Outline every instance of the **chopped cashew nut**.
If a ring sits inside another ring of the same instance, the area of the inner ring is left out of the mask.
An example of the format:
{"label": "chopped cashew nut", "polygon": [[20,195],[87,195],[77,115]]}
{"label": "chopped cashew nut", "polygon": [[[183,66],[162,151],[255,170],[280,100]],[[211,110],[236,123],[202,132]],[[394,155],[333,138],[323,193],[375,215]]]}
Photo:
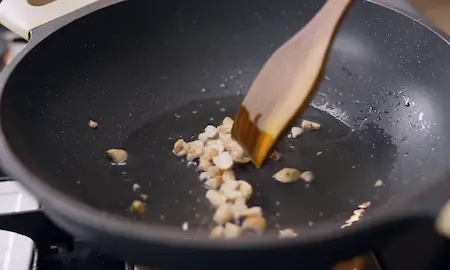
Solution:
{"label": "chopped cashew nut", "polygon": [[211,230],[210,234],[210,238],[222,238],[224,234],[224,230],[225,230],[223,226],[221,225],[219,225],[215,227]]}
{"label": "chopped cashew nut", "polygon": [[227,239],[232,239],[237,238],[242,235],[242,230],[239,226],[232,223],[227,223],[225,224],[224,233],[224,237]]}
{"label": "chopped cashew nut", "polygon": [[130,211],[133,213],[135,213],[139,214],[144,212],[145,210],[145,203],[139,200],[134,200],[136,201],[133,201],[130,207]]}
{"label": "chopped cashew nut", "polygon": [[297,237],[297,233],[292,229],[289,228],[281,230],[279,232],[279,238],[292,238]]}
{"label": "chopped cashew nut", "polygon": [[305,130],[317,130],[321,128],[321,125],[318,123],[307,120],[303,120],[301,124],[301,127]]}
{"label": "chopped cashew nut", "polygon": [[383,181],[380,179],[379,179],[375,182],[374,186],[377,187],[383,186]]}
{"label": "chopped cashew nut", "polygon": [[[237,181],[235,174],[232,168],[235,163],[247,163],[251,161],[250,157],[246,154],[242,147],[231,137],[231,132],[234,121],[230,118],[226,117],[219,126],[208,125],[198,136],[196,141],[186,142],[182,139],[177,140],[174,145],[173,153],[178,156],[186,156],[188,163],[196,166],[199,173],[199,179],[203,181],[207,190],[205,196],[208,201],[215,209],[213,219],[218,225],[210,231],[210,238],[223,238],[230,239],[240,237],[244,229],[250,229],[259,232],[263,232],[266,226],[266,220],[264,219],[261,207],[256,206],[252,207],[247,207],[247,200],[251,198],[253,192],[253,188],[247,181],[241,180]],[[182,229],[186,231],[189,228],[187,222],[182,224]],[[274,151],[277,161],[281,156],[278,151]]]}
{"label": "chopped cashew nut", "polygon": [[223,144],[227,144],[232,141],[231,133],[227,133],[222,131],[220,132],[219,133],[219,139]]}
{"label": "chopped cashew nut", "polygon": [[353,211],[353,215],[348,219],[346,220],[344,225],[341,226],[341,228],[349,227],[350,226],[355,222],[359,221],[360,219],[363,215],[367,207],[369,207],[371,203],[370,202],[367,202],[360,204],[357,209]]}
{"label": "chopped cashew nut", "polygon": [[231,181],[235,181],[236,179],[235,175],[233,170],[225,170],[227,171],[223,171],[222,178],[224,182]]}
{"label": "chopped cashew nut", "polygon": [[222,150],[218,149],[220,147],[214,147],[217,145],[210,145],[206,147],[205,148],[205,153],[203,157],[207,158],[208,160],[212,160],[213,158],[217,156],[221,153],[223,152],[223,147],[222,145]]}
{"label": "chopped cashew nut", "polygon": [[232,220],[233,218],[233,208],[231,204],[227,203],[226,203],[219,206],[214,214],[213,219],[217,224],[221,224],[222,225]]}
{"label": "chopped cashew nut", "polygon": [[222,170],[219,168],[215,166],[211,166],[207,171],[211,176],[211,177],[220,176],[222,174]]}
{"label": "chopped cashew nut", "polygon": [[253,191],[252,187],[248,182],[241,180],[239,180],[238,183],[239,184],[238,188],[237,188],[245,199],[250,199],[251,196]]}
{"label": "chopped cashew nut", "polygon": [[227,170],[231,168],[233,165],[233,161],[229,153],[227,152],[223,152],[217,156],[213,158],[213,163],[218,167],[223,170]]}
{"label": "chopped cashew nut", "polygon": [[185,221],[182,225],[182,229],[183,231],[187,231],[188,229],[188,223],[186,222]]}
{"label": "chopped cashew nut", "polygon": [[243,221],[242,226],[245,229],[249,229],[254,230],[260,233],[264,231],[266,227],[266,221],[264,217],[260,216],[249,216]]}
{"label": "chopped cashew nut", "polygon": [[314,180],[314,176],[313,172],[309,171],[304,171],[306,172],[302,172],[300,176],[301,179],[308,183],[313,181]]}
{"label": "chopped cashew nut", "polygon": [[292,168],[284,168],[273,175],[273,179],[274,178],[278,181],[284,183],[291,183],[296,181],[300,179],[301,173],[299,170]]}
{"label": "chopped cashew nut", "polygon": [[246,201],[243,197],[236,199],[233,206],[233,215],[235,220],[237,220],[246,212],[248,208],[247,207]]}
{"label": "chopped cashew nut", "polygon": [[240,164],[245,164],[250,162],[251,160],[251,158],[247,156],[242,156],[244,157],[232,157],[234,162]]}
{"label": "chopped cashew nut", "polygon": [[291,137],[294,138],[294,139],[303,134],[304,130],[302,128],[298,127],[292,127],[291,130]]}
{"label": "chopped cashew nut", "polygon": [[195,159],[200,157],[204,152],[204,146],[202,145],[191,144],[191,146],[187,154],[186,159],[189,161],[191,161]]}
{"label": "chopped cashew nut", "polygon": [[253,216],[262,216],[262,208],[257,206],[249,208],[248,208],[240,215],[248,217]]}
{"label": "chopped cashew nut", "polygon": [[205,184],[207,188],[214,189],[218,189],[222,184],[223,183],[222,176],[218,175],[205,181]]}
{"label": "chopped cashew nut", "polygon": [[212,164],[209,158],[205,156],[201,156],[199,159],[198,168],[198,170],[205,172],[209,170],[208,169],[212,167]]}
{"label": "chopped cashew nut", "polygon": [[190,147],[204,147],[204,142],[203,142],[200,140],[194,140],[196,141],[192,141],[188,143]]}
{"label": "chopped cashew nut", "polygon": [[183,140],[184,139],[180,139],[176,141],[174,145],[173,152],[176,156],[183,156],[187,155],[190,148],[190,145]]}
{"label": "chopped cashew nut", "polygon": [[358,207],[362,209],[364,209],[370,206],[371,204],[371,202],[365,202],[361,204],[358,206]]}
{"label": "chopped cashew nut", "polygon": [[231,190],[229,191],[225,191],[224,194],[226,196],[227,200],[232,201],[234,201],[242,197],[242,195],[239,191],[235,190]]}
{"label": "chopped cashew nut", "polygon": [[226,182],[222,185],[220,190],[223,192],[231,190],[237,190],[238,186],[239,186],[239,182],[237,181],[228,181]]}
{"label": "chopped cashew nut", "polygon": [[211,125],[209,125],[205,128],[204,132],[207,136],[209,138],[213,138],[217,135],[218,131],[216,127]]}
{"label": "chopped cashew nut", "polygon": [[198,140],[205,142],[207,142],[208,138],[209,139],[205,132],[203,132],[198,135]]}
{"label": "chopped cashew nut", "polygon": [[214,207],[218,207],[221,205],[226,203],[226,197],[222,194],[215,190],[208,190],[205,196],[208,200]]}
{"label": "chopped cashew nut", "polygon": [[98,123],[92,120],[90,120],[88,125],[90,125],[88,126],[94,129],[96,129],[98,127]]}
{"label": "chopped cashew nut", "polygon": [[232,158],[236,158],[236,159],[240,158],[244,156],[244,151],[242,147],[235,141],[230,141],[225,145],[225,149],[228,151]]}
{"label": "chopped cashew nut", "polygon": [[106,151],[106,155],[115,163],[122,163],[126,161],[128,157],[128,155],[126,151],[122,149],[110,149]]}
{"label": "chopped cashew nut", "polygon": [[222,122],[222,125],[227,127],[231,127],[233,126],[234,122],[230,117],[225,117]]}

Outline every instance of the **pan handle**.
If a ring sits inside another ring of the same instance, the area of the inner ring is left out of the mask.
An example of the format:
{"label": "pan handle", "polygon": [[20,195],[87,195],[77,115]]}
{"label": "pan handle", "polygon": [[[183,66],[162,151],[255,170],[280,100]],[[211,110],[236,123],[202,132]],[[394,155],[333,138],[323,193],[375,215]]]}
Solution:
{"label": "pan handle", "polygon": [[93,3],[98,0],[19,0],[4,0],[0,2],[0,23],[22,37],[27,40],[30,38],[30,31],[35,28],[48,22]]}

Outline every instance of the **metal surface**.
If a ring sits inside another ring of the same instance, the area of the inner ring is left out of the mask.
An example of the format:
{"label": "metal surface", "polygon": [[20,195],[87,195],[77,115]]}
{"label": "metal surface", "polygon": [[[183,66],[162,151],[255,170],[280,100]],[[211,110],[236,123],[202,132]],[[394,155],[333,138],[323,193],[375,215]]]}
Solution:
{"label": "metal surface", "polygon": [[[308,134],[294,141],[285,141],[279,146],[284,161],[269,164],[260,170],[238,170],[238,176],[251,182],[256,189],[253,204],[262,206],[269,222],[269,230],[265,236],[233,242],[209,242],[206,238],[211,222],[212,211],[203,196],[205,191],[198,181],[196,172],[170,153],[176,137],[190,138],[211,122],[217,124],[225,115],[233,115],[251,81],[270,53],[311,18],[321,3],[317,1],[260,1],[257,6],[251,1],[206,3],[195,1],[125,2],[97,12],[76,21],[47,37],[50,32],[76,17],[89,13],[88,9],[35,31],[30,44],[5,72],[1,110],[2,130],[9,146],[4,149],[6,168],[35,192],[54,221],[73,234],[93,239],[104,249],[133,262],[155,265],[195,262],[207,266],[203,258],[219,258],[227,251],[232,259],[224,263],[224,267],[245,259],[261,263],[277,263],[270,254],[283,254],[286,262],[307,259],[311,254],[329,252],[331,243],[349,244],[347,250],[340,250],[330,256],[341,256],[374,246],[397,230],[403,229],[403,223],[387,228],[380,225],[371,237],[366,231],[382,222],[393,221],[409,203],[403,199],[414,190],[425,189],[448,175],[446,154],[450,146],[446,88],[448,84],[450,52],[447,42],[419,23],[388,9],[367,2],[358,2],[344,22],[333,47],[321,89],[305,117],[323,123],[323,131]],[[317,181],[308,187],[300,183],[286,187],[269,178],[276,171],[286,165],[315,171]],[[130,203],[143,193],[148,195],[150,209],[139,222],[133,222],[127,209]],[[104,156],[104,150],[115,147],[124,147],[131,155],[126,166],[112,166]],[[358,204],[366,201],[373,202],[363,220],[344,230],[339,229]],[[276,241],[278,227],[294,227],[300,234],[294,241]],[[123,22],[122,26],[132,31],[116,33],[111,30],[111,18]],[[90,129],[87,124],[91,118],[101,124],[97,130]],[[179,262],[167,261],[166,254],[176,254]],[[376,179],[383,179],[384,187],[374,188]],[[187,221],[191,230],[183,232],[180,225]],[[132,187],[135,182],[142,186],[136,193]],[[42,61],[48,65],[36,67]],[[72,40],[64,44],[58,40]]]}
{"label": "metal surface", "polygon": [[[0,270],[29,270],[33,249],[33,241],[25,236],[10,232],[4,231],[0,231]],[[38,202],[17,182],[8,181],[4,182],[0,182],[0,214],[38,209]]]}

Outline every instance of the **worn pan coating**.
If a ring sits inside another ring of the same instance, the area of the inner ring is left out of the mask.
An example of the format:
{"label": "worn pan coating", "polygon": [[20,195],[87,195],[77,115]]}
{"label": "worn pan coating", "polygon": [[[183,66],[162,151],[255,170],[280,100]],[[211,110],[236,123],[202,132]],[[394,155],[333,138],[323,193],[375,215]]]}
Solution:
{"label": "worn pan coating", "polygon": [[[438,196],[442,186],[434,186],[448,176],[449,120],[450,48],[445,40],[429,28],[391,9],[367,2],[357,2],[345,20],[333,45],[319,93],[303,117],[321,123],[323,127],[320,131],[306,133],[298,139],[282,139],[278,148],[284,157],[278,162],[269,161],[260,171],[247,166],[236,169],[238,177],[250,181],[255,191],[250,204],[262,206],[269,224],[267,232],[261,237],[248,237],[232,242],[208,241],[208,234],[213,225],[211,208],[204,197],[205,189],[197,179],[198,173],[171,153],[174,141],[180,137],[188,139],[197,134],[208,124],[218,125],[225,116],[233,116],[255,75],[272,52],[312,17],[324,1],[128,1],[109,6],[112,1],[102,1],[33,30],[30,43],[23,53],[7,68],[2,78],[1,124],[3,147],[1,151],[5,168],[36,194],[49,215],[56,223],[76,236],[92,241],[104,250],[131,261],[151,265],[172,267],[194,261],[199,267],[208,267],[207,258],[220,260],[225,254],[230,259],[222,262],[224,267],[233,266],[237,260],[268,266],[277,264],[280,255],[287,262],[307,262],[316,255],[323,256],[322,263],[380,245],[391,236],[407,226],[431,224],[430,217],[446,197]],[[314,171],[317,179],[312,183],[280,184],[270,177],[284,166]],[[372,202],[361,222],[343,230],[339,228],[361,202]],[[130,154],[126,166],[113,166],[103,153],[110,148],[124,148]],[[136,219],[127,208],[133,200],[141,198],[141,193],[147,196],[148,211]],[[282,241],[278,239],[278,229],[289,228],[297,230],[298,238]],[[422,200],[415,198],[422,190],[434,194]],[[100,123],[97,129],[88,128],[90,118]],[[184,222],[190,224],[187,231],[181,230]],[[379,178],[384,186],[373,187]]]}

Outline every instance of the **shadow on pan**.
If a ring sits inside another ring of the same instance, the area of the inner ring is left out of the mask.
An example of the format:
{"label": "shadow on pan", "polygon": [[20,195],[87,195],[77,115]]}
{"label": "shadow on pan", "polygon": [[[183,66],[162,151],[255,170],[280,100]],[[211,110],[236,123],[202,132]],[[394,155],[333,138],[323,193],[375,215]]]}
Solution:
{"label": "shadow on pan", "polygon": [[[120,10],[138,4],[124,3],[95,13],[78,20],[44,40],[25,58],[11,77],[3,97],[2,119],[6,134],[16,155],[49,184],[78,200],[108,213],[133,218],[128,210],[130,203],[144,194],[148,197],[148,211],[140,218],[143,222],[164,224],[180,228],[187,221],[191,230],[207,231],[212,225],[212,210],[204,198],[205,191],[194,169],[170,153],[177,138],[193,138],[208,124],[218,125],[225,116],[233,116],[252,80],[270,53],[308,21],[321,4],[314,1],[302,3],[282,1],[273,6],[270,1],[255,6],[248,0],[240,4],[245,8],[237,9],[224,3],[209,5],[202,11],[187,3],[171,1],[160,6],[159,13],[147,16],[152,4],[143,4],[132,16]],[[269,222],[269,229],[310,226],[326,221],[344,222],[361,202],[373,202],[365,217],[413,187],[426,184],[428,177],[447,173],[442,157],[449,144],[446,103],[449,72],[447,67],[450,57],[447,43],[423,26],[384,8],[368,3],[358,2],[345,20],[333,47],[320,91],[303,117],[322,123],[323,127],[320,131],[306,133],[295,140],[285,139],[278,145],[283,157],[279,162],[269,162],[261,171],[246,167],[237,168],[237,177],[248,181],[254,186],[254,195],[250,204],[261,206]],[[317,180],[308,185],[302,182],[289,185],[280,184],[270,177],[284,166],[314,171]],[[104,156],[105,149],[124,147],[130,156],[126,166],[112,166]],[[112,31],[109,20],[112,16],[123,22],[127,31]],[[91,118],[99,123],[99,129],[90,129],[87,124]],[[59,41],[69,39],[69,33],[79,38],[69,43]],[[381,187],[373,187],[378,178],[385,184]],[[37,70],[33,63],[47,62]],[[27,79],[15,74],[30,74]],[[54,57],[53,51],[65,57]]]}

